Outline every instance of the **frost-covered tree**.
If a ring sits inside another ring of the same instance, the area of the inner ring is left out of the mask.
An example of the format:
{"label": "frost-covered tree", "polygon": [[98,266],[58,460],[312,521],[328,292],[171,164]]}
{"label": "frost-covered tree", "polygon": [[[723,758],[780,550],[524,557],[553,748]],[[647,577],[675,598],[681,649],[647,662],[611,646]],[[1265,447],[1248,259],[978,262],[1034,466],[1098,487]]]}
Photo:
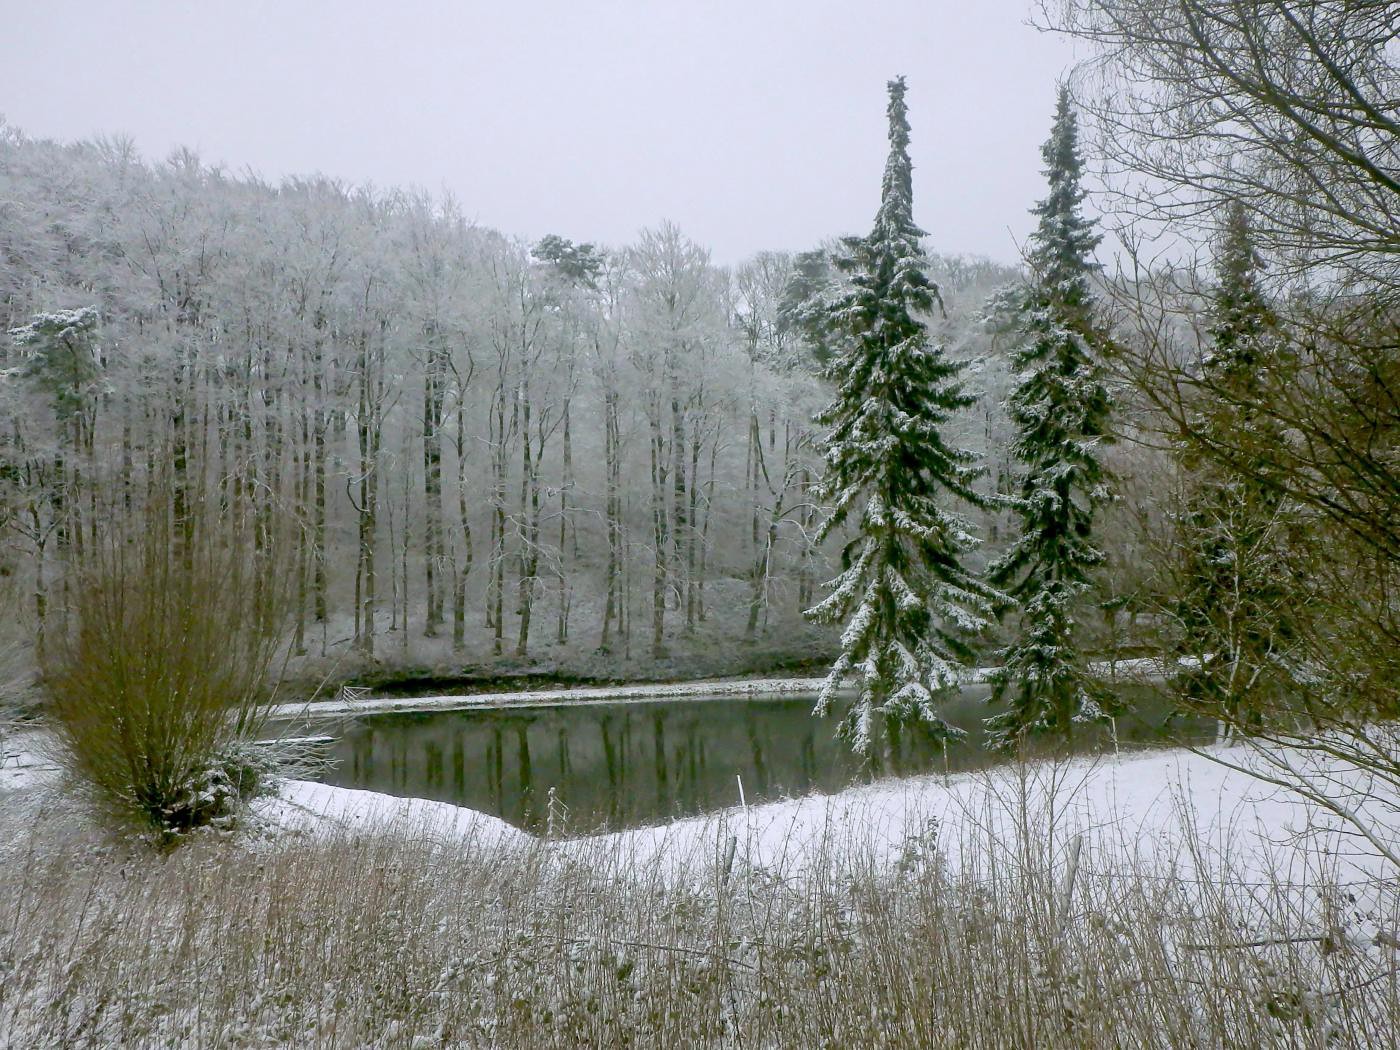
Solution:
{"label": "frost-covered tree", "polygon": [[785,326],[798,334],[810,353],[812,361],[820,368],[830,365],[833,352],[831,345],[831,310],[828,300],[835,286],[832,261],[826,251],[818,249],[797,254],[793,259],[791,271],[783,290],[778,312],[779,319]]}
{"label": "frost-covered tree", "polygon": [[1224,714],[1231,721],[1251,722],[1250,705],[1269,685],[1270,673],[1292,633],[1286,608],[1295,597],[1277,579],[1277,553],[1286,541],[1292,518],[1277,485],[1271,484],[1269,462],[1286,438],[1276,419],[1258,411],[1265,398],[1264,374],[1287,367],[1286,343],[1259,283],[1262,263],[1256,251],[1244,208],[1237,204],[1228,207],[1217,258],[1217,277],[1206,349],[1202,357],[1193,429],[1209,447],[1229,447],[1252,467],[1237,470],[1183,448],[1182,461],[1189,487],[1179,530],[1182,565],[1177,607],[1185,654],[1200,659],[1200,667],[1183,683],[1185,699]]}
{"label": "frost-covered tree", "polygon": [[1015,641],[1002,652],[991,701],[1009,701],[1010,709],[987,720],[991,745],[1004,749],[1015,747],[1027,734],[1058,733],[1069,739],[1075,722],[1103,718],[1107,698],[1088,673],[1078,642],[1077,608],[1103,555],[1093,538],[1095,510],[1108,496],[1100,454],[1107,439],[1111,402],[1102,377],[1101,357],[1107,337],[1098,319],[1090,282],[1098,236],[1080,209],[1084,199],[1075,115],[1067,88],[1060,88],[1052,134],[1042,150],[1050,192],[1032,211],[1040,221],[1030,240],[1028,285],[1005,293],[995,306],[1020,338],[1012,356],[1019,380],[1006,405],[1016,432],[1011,451],[1018,464],[1014,492],[1008,499],[1019,521],[1012,545],[988,569],[988,579],[1011,595],[1018,629]]}
{"label": "frost-covered tree", "polygon": [[842,683],[852,674],[859,679],[857,698],[844,710],[838,731],[856,751],[868,755],[889,724],[916,723],[937,737],[961,735],[940,714],[940,701],[956,688],[972,655],[966,636],[985,627],[998,594],[963,567],[960,557],[975,544],[968,522],[948,507],[949,496],[980,506],[986,501],[971,488],[979,472],[970,453],[948,446],[939,430],[954,412],[973,403],[956,379],[961,368],[931,336],[927,325],[940,293],[927,277],[928,264],[912,214],[912,173],[904,80],[889,82],[889,154],[874,228],[867,238],[850,238],[838,263],[849,276],[849,288],[834,305],[830,327],[840,343],[831,372],[837,383],[837,398],[816,419],[830,429],[824,441],[825,472],[819,492],[832,506],[817,535],[822,539],[854,518],[856,534],[842,552],[842,573],[828,585],[832,592],[807,613],[817,623],[845,622],[840,653],[823,688],[814,713],[830,715]]}
{"label": "frost-covered tree", "polygon": [[32,379],[51,400],[54,412],[61,425],[66,426],[88,406],[92,386],[101,373],[95,340],[99,319],[97,307],[88,307],[37,314],[28,324],[10,330],[11,339],[24,352],[24,362],[19,373]]}
{"label": "frost-covered tree", "polygon": [[[54,440],[47,453],[28,451],[27,462],[7,462],[0,457],[0,467],[7,479],[28,476],[31,480],[25,531],[38,561],[42,562],[49,535],[54,536],[60,558],[66,557],[75,539],[83,534],[76,496],[85,472],[91,475],[94,449],[94,419],[101,368],[98,338],[100,315],[96,307],[88,307],[35,314],[27,325],[11,329],[9,335],[22,356],[20,367],[0,373],[2,379],[15,375],[27,380],[48,400],[53,416]],[[33,589],[41,648],[48,604],[47,587],[42,572],[37,572]]]}

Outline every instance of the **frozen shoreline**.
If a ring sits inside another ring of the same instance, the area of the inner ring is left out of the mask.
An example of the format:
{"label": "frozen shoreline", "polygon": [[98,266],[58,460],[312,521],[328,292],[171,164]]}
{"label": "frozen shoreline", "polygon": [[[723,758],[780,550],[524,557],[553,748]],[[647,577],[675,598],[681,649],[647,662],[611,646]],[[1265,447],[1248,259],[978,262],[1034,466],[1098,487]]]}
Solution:
{"label": "frozen shoreline", "polygon": [[738,679],[670,684],[640,684],[472,694],[452,694],[416,697],[362,697],[277,705],[271,709],[270,717],[277,721],[311,719],[350,715],[441,710],[485,710],[514,706],[537,706],[553,704],[578,704],[658,700],[778,696],[819,691],[824,680],[817,678],[789,679]]}

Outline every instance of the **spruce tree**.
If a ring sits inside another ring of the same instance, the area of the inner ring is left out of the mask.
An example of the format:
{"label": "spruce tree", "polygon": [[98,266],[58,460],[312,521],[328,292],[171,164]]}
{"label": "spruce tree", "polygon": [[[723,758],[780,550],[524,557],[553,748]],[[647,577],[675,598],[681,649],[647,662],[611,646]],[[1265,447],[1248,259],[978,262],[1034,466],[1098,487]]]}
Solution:
{"label": "spruce tree", "polygon": [[833,288],[830,257],[823,249],[797,253],[793,260],[792,271],[786,283],[778,309],[779,322],[797,332],[808,348],[818,369],[828,368],[832,358],[830,322],[831,316],[828,300]]}
{"label": "spruce tree", "polygon": [[1076,120],[1068,90],[1060,88],[1052,134],[1042,150],[1050,193],[1033,211],[1040,221],[1030,240],[1028,285],[1005,294],[998,306],[1020,338],[1012,356],[1019,380],[1006,405],[1017,432],[1010,451],[1018,464],[1014,492],[1008,500],[1019,520],[1015,541],[988,569],[988,579],[1011,595],[1019,628],[1015,641],[1001,653],[1001,666],[993,679],[992,702],[1008,701],[1010,709],[987,720],[991,746],[1009,750],[1031,734],[1058,733],[1070,740],[1075,721],[1101,719],[1112,704],[1091,676],[1079,648],[1077,612],[1094,570],[1105,558],[1093,541],[1094,511],[1108,496],[1099,450],[1109,439],[1110,397],[1103,380],[1101,358],[1107,343],[1091,289],[1092,253],[1100,238],[1079,209],[1084,199]]}
{"label": "spruce tree", "polygon": [[1262,262],[1256,252],[1244,208],[1236,203],[1227,209],[1217,260],[1217,282],[1212,301],[1208,345],[1202,357],[1190,440],[1180,456],[1188,487],[1179,532],[1183,558],[1177,616],[1183,628],[1182,652],[1201,661],[1198,669],[1184,676],[1182,693],[1187,702],[1232,723],[1256,724],[1278,658],[1291,636],[1287,591],[1277,582],[1276,551],[1286,541],[1291,519],[1284,497],[1269,481],[1269,460],[1285,438],[1275,418],[1259,409],[1266,396],[1265,373],[1279,381],[1288,357],[1278,323],[1260,287]]}
{"label": "spruce tree", "polygon": [[832,506],[818,533],[818,541],[854,519],[857,535],[842,549],[842,573],[828,585],[832,592],[807,614],[818,623],[845,622],[840,652],[816,704],[816,715],[832,714],[840,685],[852,674],[859,679],[857,697],[843,710],[838,732],[858,752],[869,756],[877,740],[894,724],[915,723],[937,738],[962,735],[941,716],[940,703],[956,688],[972,654],[965,637],[986,626],[998,594],[964,568],[959,558],[975,544],[969,523],[946,506],[950,496],[981,506],[986,501],[970,487],[980,473],[971,454],[948,446],[939,430],[955,411],[973,403],[956,380],[960,368],[930,336],[928,322],[940,295],[927,276],[928,263],[912,213],[912,177],[904,79],[888,82],[889,154],[874,228],[867,238],[848,238],[838,264],[849,277],[849,288],[834,302],[830,325],[838,350],[830,374],[837,384],[837,398],[816,419],[830,429],[824,441],[825,469],[819,492]]}

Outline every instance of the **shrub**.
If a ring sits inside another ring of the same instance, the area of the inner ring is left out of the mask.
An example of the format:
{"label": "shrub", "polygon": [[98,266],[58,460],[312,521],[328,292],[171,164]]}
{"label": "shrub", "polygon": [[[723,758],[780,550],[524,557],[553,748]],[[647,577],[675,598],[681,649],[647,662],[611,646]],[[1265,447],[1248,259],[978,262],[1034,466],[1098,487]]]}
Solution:
{"label": "shrub", "polygon": [[211,512],[206,502],[175,500],[161,494],[101,533],[71,567],[67,622],[52,630],[42,658],[49,716],[62,764],[98,801],[166,834],[231,818],[239,802],[263,785],[266,769],[248,759],[246,744],[262,730],[274,692],[271,673],[288,629],[287,573],[279,563],[281,545],[264,529],[258,542],[251,530]]}

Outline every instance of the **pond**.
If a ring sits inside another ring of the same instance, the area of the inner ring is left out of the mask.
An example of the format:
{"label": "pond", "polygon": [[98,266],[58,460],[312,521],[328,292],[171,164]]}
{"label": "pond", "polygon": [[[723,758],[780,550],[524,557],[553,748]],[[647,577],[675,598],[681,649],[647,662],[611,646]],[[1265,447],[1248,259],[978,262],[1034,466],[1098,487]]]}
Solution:
{"label": "pond", "polygon": [[[834,722],[812,718],[813,696],[573,703],[444,711],[371,714],[352,719],[329,746],[330,765],[319,776],[325,783],[450,802],[494,815],[525,829],[581,832],[650,824],[738,804],[741,790],[749,803],[843,788],[881,776],[968,770],[999,761],[980,746],[982,718],[988,713],[985,686],[966,689],[948,709],[949,720],[969,732],[968,739],[945,748],[907,729],[874,765],[862,764],[834,734]],[[1145,686],[1129,686],[1132,713],[1117,720],[1119,745],[1208,740],[1214,729],[1199,720],[1162,727],[1169,709],[1161,692]],[[1077,732],[1076,749],[1087,751],[1114,746],[1109,730],[1084,727]]]}

